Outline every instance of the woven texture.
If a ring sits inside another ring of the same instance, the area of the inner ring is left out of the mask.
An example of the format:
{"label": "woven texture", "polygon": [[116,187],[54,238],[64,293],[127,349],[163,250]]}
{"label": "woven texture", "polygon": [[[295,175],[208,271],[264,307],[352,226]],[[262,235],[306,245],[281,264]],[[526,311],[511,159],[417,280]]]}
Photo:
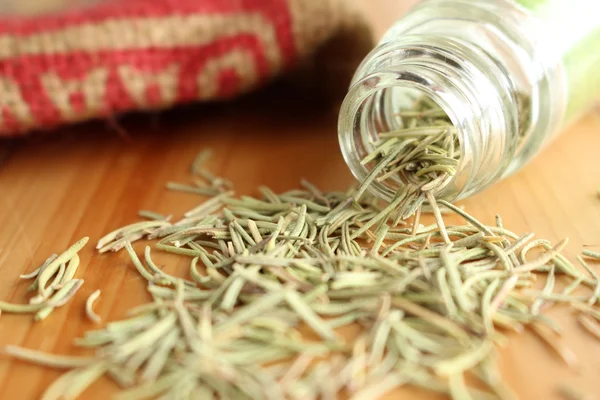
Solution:
{"label": "woven texture", "polygon": [[244,93],[312,55],[322,46],[342,32],[363,36],[369,35],[362,20],[347,5],[347,0],[122,0],[89,5],[49,15],[11,16],[0,17],[0,136],[14,136],[36,130],[137,110],[163,109],[179,103],[224,99]]}

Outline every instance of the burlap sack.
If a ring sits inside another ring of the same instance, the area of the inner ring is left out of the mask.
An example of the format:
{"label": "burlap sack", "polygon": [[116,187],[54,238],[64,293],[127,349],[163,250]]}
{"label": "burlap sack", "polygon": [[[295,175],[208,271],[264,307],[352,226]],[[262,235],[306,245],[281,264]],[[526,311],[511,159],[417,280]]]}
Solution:
{"label": "burlap sack", "polygon": [[[349,5],[348,0],[146,0],[94,1],[78,0],[88,4],[49,14],[18,15],[5,12],[0,18],[0,136],[13,136],[34,130],[137,110],[163,109],[179,103],[231,98],[251,89],[312,56],[312,68],[323,70],[323,63],[330,64],[329,75],[343,69],[345,73],[364,54],[370,43],[369,32],[361,18]],[[324,44],[346,37],[341,50],[324,50]],[[6,12],[10,2],[3,5]],[[26,0],[13,4],[27,4]]]}

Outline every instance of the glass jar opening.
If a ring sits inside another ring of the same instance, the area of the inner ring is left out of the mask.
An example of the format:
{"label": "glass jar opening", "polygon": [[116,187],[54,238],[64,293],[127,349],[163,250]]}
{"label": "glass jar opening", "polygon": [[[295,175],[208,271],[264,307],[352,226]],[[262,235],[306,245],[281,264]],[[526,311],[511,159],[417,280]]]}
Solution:
{"label": "glass jar opening", "polygon": [[380,72],[371,75],[354,85],[344,103],[341,115],[353,117],[340,119],[340,142],[343,154],[355,177],[362,183],[369,178],[371,173],[377,175],[370,181],[369,190],[378,197],[391,201],[397,193],[412,183],[418,186],[427,185],[428,180],[433,182],[431,191],[439,198],[453,199],[460,190],[461,182],[469,179],[469,166],[462,154],[470,152],[469,135],[465,134],[464,121],[460,119],[446,94],[434,81],[423,75],[404,70],[400,72]]}

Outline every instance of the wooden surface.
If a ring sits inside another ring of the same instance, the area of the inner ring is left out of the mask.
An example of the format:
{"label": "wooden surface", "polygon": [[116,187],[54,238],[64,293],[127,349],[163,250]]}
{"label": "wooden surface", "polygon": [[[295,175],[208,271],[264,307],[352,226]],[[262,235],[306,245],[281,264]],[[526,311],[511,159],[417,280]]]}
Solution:
{"label": "wooden surface", "polygon": [[[257,185],[266,184],[279,191],[294,188],[301,178],[307,178],[325,190],[343,189],[354,182],[341,157],[337,143],[335,107],[314,106],[309,98],[291,93],[287,87],[276,86],[228,105],[193,106],[156,116],[129,118],[123,125],[130,135],[129,140],[120,136],[107,124],[95,123],[23,140],[0,142],[0,300],[24,302],[26,285],[18,282],[18,275],[30,271],[52,253],[59,252],[81,237],[90,235],[92,243],[109,230],[134,221],[139,208],[178,214],[197,204],[195,196],[168,192],[163,188],[166,180],[185,180],[190,162],[199,149],[213,147],[215,156],[210,165],[215,172],[234,181],[240,193],[255,193]],[[600,201],[595,194],[600,185],[598,150],[600,146],[600,118],[592,114],[566,132],[521,172],[463,203],[469,212],[491,224],[496,213],[501,214],[507,227],[518,233],[536,232],[537,237],[555,241],[567,236],[571,239],[567,254],[574,257],[583,244],[600,246]],[[17,344],[32,348],[61,353],[78,353],[71,340],[95,326],[83,317],[84,300],[98,287],[103,291],[96,309],[104,320],[119,319],[127,308],[146,300],[144,283],[123,254],[96,255],[89,245],[81,254],[83,264],[77,276],[85,278],[85,284],[73,301],[53,313],[45,322],[33,323],[31,317],[5,314],[0,317],[0,344]],[[529,333],[511,336],[509,346],[502,350],[502,367],[505,378],[522,399],[556,399],[555,388],[560,383],[579,385],[590,393],[600,393],[600,345],[580,329],[568,311],[563,309],[552,314],[565,328],[564,340],[580,358],[581,366],[577,371],[567,370],[548,349]],[[54,371],[0,358],[0,399],[36,399],[58,374]],[[381,0],[370,12],[380,33],[402,10],[392,1]],[[86,393],[85,399],[104,399],[114,388],[108,380],[102,380]],[[391,394],[390,399],[420,399],[437,398],[409,388]],[[167,266],[167,272],[187,274],[186,259],[184,263]]]}

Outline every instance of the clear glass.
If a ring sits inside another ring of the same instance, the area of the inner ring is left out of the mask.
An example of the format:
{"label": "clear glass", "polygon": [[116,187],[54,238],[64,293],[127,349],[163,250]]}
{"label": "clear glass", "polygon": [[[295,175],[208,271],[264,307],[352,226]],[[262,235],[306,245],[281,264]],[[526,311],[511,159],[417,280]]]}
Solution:
{"label": "clear glass", "polygon": [[[558,16],[567,3],[576,6],[577,0],[425,0],[389,30],[380,43],[366,58],[358,69],[340,112],[339,135],[342,153],[353,174],[361,181],[367,176],[370,167],[359,162],[371,152],[379,134],[401,128],[397,112],[408,108],[408,101],[419,94],[429,97],[444,109],[457,129],[462,152],[455,177],[437,196],[451,201],[472,195],[517,170],[529,160],[566,124],[572,121],[591,104],[600,90],[600,18],[589,19],[585,6],[571,11],[566,23],[572,25],[579,15],[586,22],[558,46],[556,41],[565,27],[559,25]],[[389,201],[403,184],[399,179],[372,183],[370,191]]]}

